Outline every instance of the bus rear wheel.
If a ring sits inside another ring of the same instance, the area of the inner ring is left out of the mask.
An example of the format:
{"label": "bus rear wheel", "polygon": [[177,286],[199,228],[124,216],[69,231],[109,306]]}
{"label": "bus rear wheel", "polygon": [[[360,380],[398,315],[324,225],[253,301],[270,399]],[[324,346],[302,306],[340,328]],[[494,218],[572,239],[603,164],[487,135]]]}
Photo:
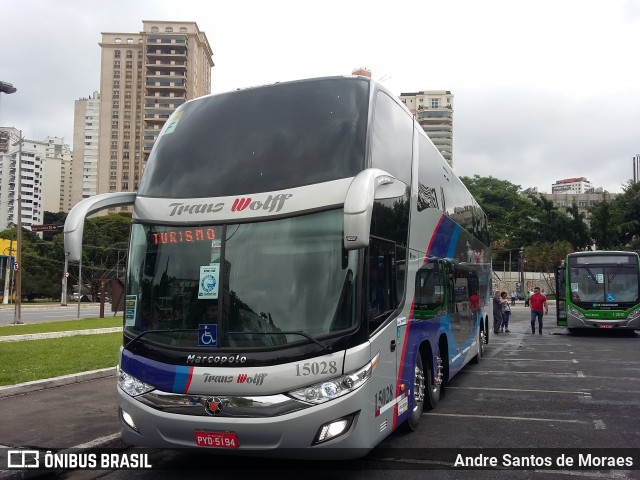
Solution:
{"label": "bus rear wheel", "polygon": [[413,408],[405,424],[406,426],[405,430],[410,431],[415,431],[417,428],[424,408],[425,394],[425,373],[421,356],[421,354],[418,350],[414,372],[414,378],[413,393],[414,399],[413,404]]}

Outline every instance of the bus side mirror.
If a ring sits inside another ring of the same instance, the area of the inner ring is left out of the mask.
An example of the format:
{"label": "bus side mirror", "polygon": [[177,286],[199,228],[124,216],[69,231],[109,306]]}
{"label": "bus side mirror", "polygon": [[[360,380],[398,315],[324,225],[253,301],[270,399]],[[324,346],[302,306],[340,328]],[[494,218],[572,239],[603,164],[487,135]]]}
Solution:
{"label": "bus side mirror", "polygon": [[64,227],[64,251],[70,261],[80,261],[82,253],[82,241],[84,226],[84,222],[87,216],[98,211],[105,209],[123,205],[129,205],[134,203],[137,193],[135,192],[115,192],[97,195],[85,199],[77,203],[70,211],[66,219]]}
{"label": "bus side mirror", "polygon": [[400,197],[406,193],[406,185],[381,169],[371,168],[362,171],[354,177],[347,191],[344,206],[344,246],[348,251],[368,246],[370,233],[371,219],[374,200]]}

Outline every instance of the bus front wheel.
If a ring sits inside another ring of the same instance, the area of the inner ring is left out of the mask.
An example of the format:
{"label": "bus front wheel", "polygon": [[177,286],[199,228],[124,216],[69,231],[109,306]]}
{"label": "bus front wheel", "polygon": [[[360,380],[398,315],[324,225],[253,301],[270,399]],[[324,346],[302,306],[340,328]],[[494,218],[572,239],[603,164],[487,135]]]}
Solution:
{"label": "bus front wheel", "polygon": [[414,401],[412,410],[407,420],[405,429],[410,432],[416,430],[418,426],[424,408],[425,396],[425,373],[420,351],[418,351],[416,361],[414,372],[414,384],[413,389]]}
{"label": "bus front wheel", "polygon": [[425,397],[425,407],[430,410],[435,409],[439,401],[441,392],[442,376],[443,365],[439,347],[436,353],[436,366],[432,365],[432,360],[428,361],[426,378],[428,387]]}

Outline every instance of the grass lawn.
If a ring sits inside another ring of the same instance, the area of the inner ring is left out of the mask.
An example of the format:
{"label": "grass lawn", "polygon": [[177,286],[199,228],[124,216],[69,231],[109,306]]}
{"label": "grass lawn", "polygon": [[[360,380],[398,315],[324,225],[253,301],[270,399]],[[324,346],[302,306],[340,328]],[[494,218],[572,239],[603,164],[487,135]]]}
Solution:
{"label": "grass lawn", "polygon": [[30,324],[18,325],[12,325],[0,326],[0,336],[17,335],[39,333],[60,332],[65,331],[104,328],[117,327],[121,327],[123,323],[122,317],[108,318],[92,318],[51,322]]}
{"label": "grass lawn", "polygon": [[[109,333],[93,335],[79,335],[70,337],[0,343],[0,385],[9,385],[98,369],[117,366],[119,348],[122,343],[122,333]],[[58,324],[72,322],[51,322]]]}

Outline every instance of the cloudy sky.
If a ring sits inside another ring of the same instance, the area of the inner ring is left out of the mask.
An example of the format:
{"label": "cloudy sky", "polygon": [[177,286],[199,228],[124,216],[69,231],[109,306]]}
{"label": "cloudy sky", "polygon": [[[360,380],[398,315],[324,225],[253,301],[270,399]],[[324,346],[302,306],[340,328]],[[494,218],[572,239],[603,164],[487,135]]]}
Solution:
{"label": "cloudy sky", "polygon": [[64,137],[67,144],[72,142],[74,100],[99,90],[100,42],[102,32],[140,32],[143,20],[195,21],[206,34],[213,49],[212,93],[249,86],[319,76],[349,74],[356,67],[366,67],[395,94],[435,89],[451,90],[454,95],[454,160],[457,174],[491,176],[547,192],[555,180],[582,176],[612,192],[619,192],[632,175],[632,157],[640,152],[640,0],[398,0],[384,3],[356,0],[311,2],[288,0],[100,0],[23,0],[4,2],[0,13],[0,80],[18,87],[18,93],[0,96],[0,125],[22,129],[27,138]]}

